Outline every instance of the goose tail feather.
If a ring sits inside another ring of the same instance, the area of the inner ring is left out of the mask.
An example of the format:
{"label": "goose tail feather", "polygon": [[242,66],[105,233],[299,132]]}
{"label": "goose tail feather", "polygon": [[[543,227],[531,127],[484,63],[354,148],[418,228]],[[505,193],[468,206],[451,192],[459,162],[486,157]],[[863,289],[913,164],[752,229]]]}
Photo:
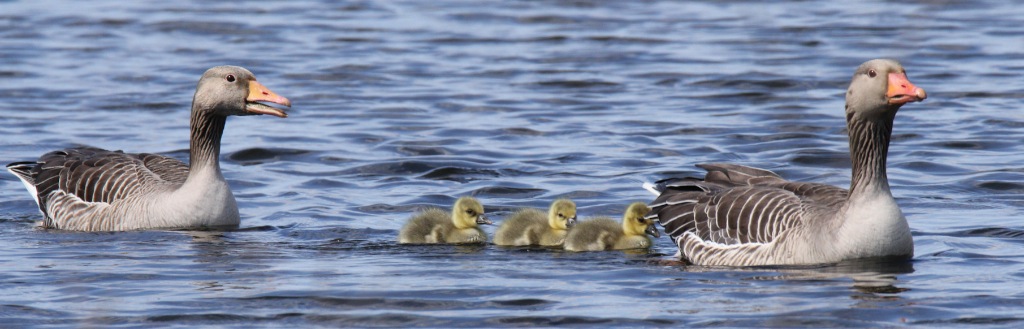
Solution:
{"label": "goose tail feather", "polygon": [[648,182],[642,182],[642,187],[656,196],[658,196],[663,192],[664,188],[664,186],[660,186],[654,183]]}
{"label": "goose tail feather", "polygon": [[11,163],[6,166],[7,170],[17,177],[18,177],[35,202],[40,206],[40,202],[37,193],[38,190],[35,184],[35,175],[33,172],[37,170],[38,162],[34,161],[28,161],[24,162],[17,162]]}

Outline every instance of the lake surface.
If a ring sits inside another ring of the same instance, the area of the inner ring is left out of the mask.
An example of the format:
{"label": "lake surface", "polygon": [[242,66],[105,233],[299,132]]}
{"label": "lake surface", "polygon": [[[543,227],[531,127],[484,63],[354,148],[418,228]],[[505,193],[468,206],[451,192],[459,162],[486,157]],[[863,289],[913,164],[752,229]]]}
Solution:
{"label": "lake surface", "polygon": [[[450,327],[683,327],[783,327],[1024,326],[1024,7],[1007,0],[950,2],[712,1],[352,1],[208,2],[156,1],[0,1],[0,161],[25,161],[57,148],[86,145],[187,158],[189,106],[196,81],[206,68],[227,63],[250,68],[268,88],[294,101],[289,118],[237,117],[228,120],[221,164],[239,202],[243,225],[238,231],[82,233],[37,229],[40,214],[20,183],[5,171],[0,177],[0,326]],[[869,261],[798,268],[711,268],[673,264],[674,244],[662,237],[650,251],[570,253],[550,249],[485,246],[406,246],[395,243],[398,229],[413,212],[427,206],[448,207],[458,196],[475,195],[497,222],[519,207],[543,207],[559,196],[575,199],[582,217],[619,216],[629,202],[653,200],[639,182],[697,173],[696,162],[730,162],[773,169],[786,178],[848,186],[850,173],[842,98],[854,67],[879,56],[900,59],[913,83],[929,91],[927,101],[906,105],[897,116],[889,160],[891,186],[913,229],[916,251],[912,262]]]}

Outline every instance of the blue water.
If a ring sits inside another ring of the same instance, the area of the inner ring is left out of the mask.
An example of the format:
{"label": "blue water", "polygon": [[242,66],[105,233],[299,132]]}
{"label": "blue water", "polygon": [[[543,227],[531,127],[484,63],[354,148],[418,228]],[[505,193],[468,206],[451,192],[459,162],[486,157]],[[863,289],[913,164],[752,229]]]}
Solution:
{"label": "blue water", "polygon": [[[1024,8],[1010,1],[906,1],[851,3],[823,1],[504,1],[308,1],[276,2],[88,1],[0,1],[0,161],[24,161],[58,148],[86,145],[187,158],[188,109],[198,76],[210,66],[229,64],[249,67],[264,85],[294,102],[290,118],[231,117],[224,138],[222,166],[240,204],[243,225],[238,231],[82,233],[39,230],[36,206],[13,175],[0,175],[0,320],[3,326],[109,327],[196,326],[257,327],[503,327],[522,326],[879,327],[975,325],[1014,328],[1024,326],[1024,145]],[[848,186],[850,172],[841,97],[856,65],[878,56],[900,59],[913,83],[929,91],[926,102],[905,105],[897,117],[889,159],[890,185],[913,229],[916,251],[912,263],[861,262],[798,268],[711,268],[673,264],[674,245],[663,237],[647,252],[570,253],[540,248],[396,245],[397,230],[414,211],[426,206],[449,206],[457,196],[476,195],[496,221],[519,207],[542,207],[558,196],[574,199],[582,217],[618,216],[627,203],[652,199],[639,182],[699,173],[693,163],[726,161],[772,169],[789,179]]]}

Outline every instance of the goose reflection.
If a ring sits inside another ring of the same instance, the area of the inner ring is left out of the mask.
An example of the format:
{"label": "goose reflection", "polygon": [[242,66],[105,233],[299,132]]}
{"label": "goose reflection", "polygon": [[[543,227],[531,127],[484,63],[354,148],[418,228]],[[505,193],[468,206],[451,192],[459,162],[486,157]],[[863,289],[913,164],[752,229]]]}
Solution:
{"label": "goose reflection", "polygon": [[910,289],[898,287],[899,275],[914,273],[913,263],[902,258],[896,257],[884,257],[849,260],[833,264],[802,266],[759,266],[739,268],[735,267],[700,266],[689,264],[674,260],[659,259],[655,261],[658,265],[679,266],[686,272],[744,272],[761,273],[742,279],[754,281],[814,281],[831,282],[843,280],[852,280],[851,288],[860,293],[873,294],[899,294]]}

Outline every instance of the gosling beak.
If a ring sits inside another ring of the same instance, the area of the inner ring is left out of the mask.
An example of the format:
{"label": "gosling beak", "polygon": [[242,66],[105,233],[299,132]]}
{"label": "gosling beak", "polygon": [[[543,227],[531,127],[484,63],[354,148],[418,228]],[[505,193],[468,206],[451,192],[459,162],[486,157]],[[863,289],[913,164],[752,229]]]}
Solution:
{"label": "gosling beak", "polygon": [[248,113],[257,115],[262,114],[272,115],[283,118],[287,117],[287,113],[282,109],[271,106],[263,103],[270,103],[279,105],[290,109],[291,103],[287,98],[278,95],[255,80],[250,80],[248,86],[249,92],[246,98],[246,109]]}
{"label": "gosling beak", "polygon": [[905,73],[900,72],[898,73],[889,73],[888,78],[888,88],[886,96],[890,105],[901,105],[910,102],[918,102],[924,100],[927,96],[925,91],[911,83],[906,76]]}
{"label": "gosling beak", "polygon": [[651,224],[645,229],[645,233],[652,236],[656,238],[660,238],[660,232],[657,228],[656,225]]}
{"label": "gosling beak", "polygon": [[481,215],[477,217],[476,222],[479,225],[491,225],[494,223],[493,222],[483,215]]}
{"label": "gosling beak", "polygon": [[576,216],[569,218],[567,221],[567,228],[570,228],[574,226],[577,222],[577,216]]}

